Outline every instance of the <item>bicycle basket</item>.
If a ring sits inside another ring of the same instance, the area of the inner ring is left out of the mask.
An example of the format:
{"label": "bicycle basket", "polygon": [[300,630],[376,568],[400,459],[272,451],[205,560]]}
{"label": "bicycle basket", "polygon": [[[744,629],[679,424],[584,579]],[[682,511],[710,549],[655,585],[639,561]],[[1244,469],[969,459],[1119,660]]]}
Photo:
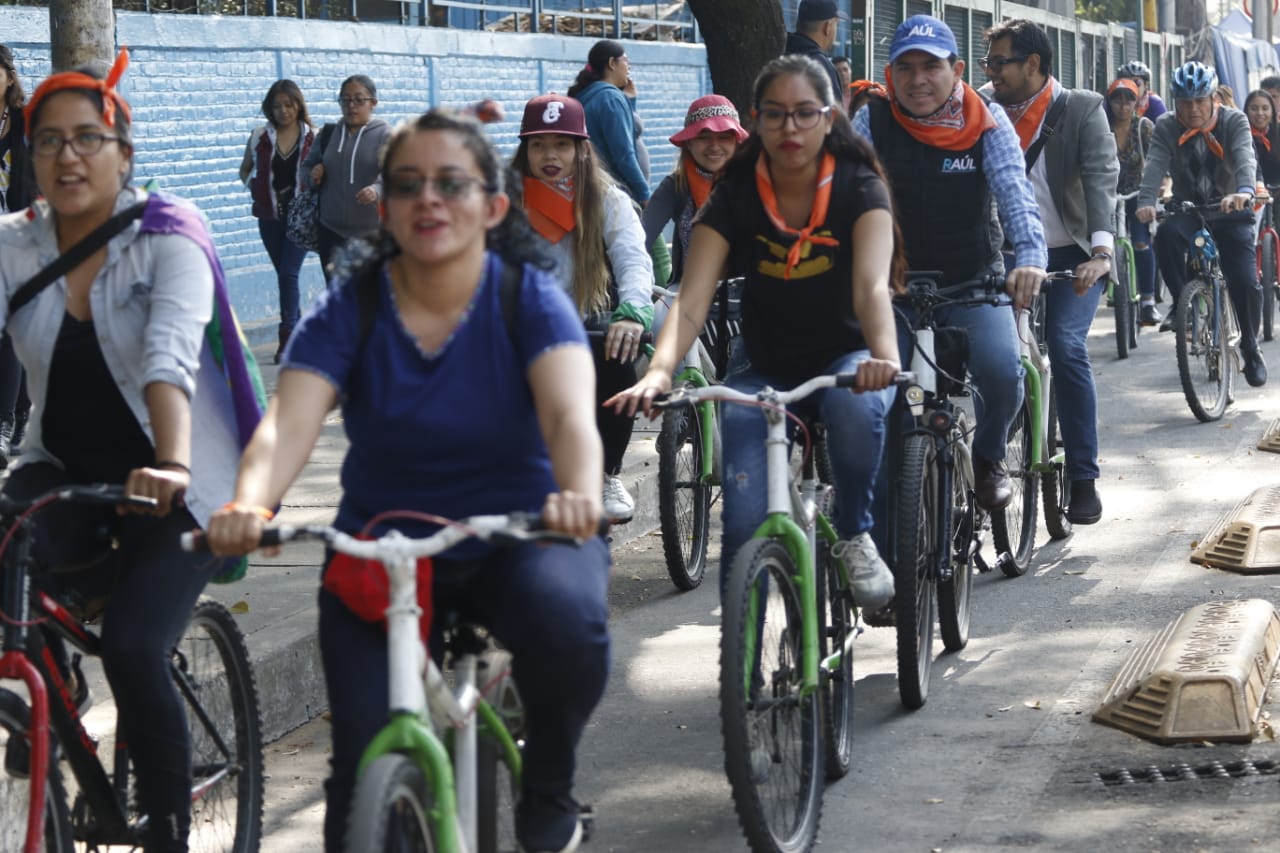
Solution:
{"label": "bicycle basket", "polygon": [[935,330],[934,342],[936,363],[938,368],[937,383],[937,392],[939,397],[958,396],[964,393],[964,386],[970,355],[969,340],[966,327],[940,327]]}

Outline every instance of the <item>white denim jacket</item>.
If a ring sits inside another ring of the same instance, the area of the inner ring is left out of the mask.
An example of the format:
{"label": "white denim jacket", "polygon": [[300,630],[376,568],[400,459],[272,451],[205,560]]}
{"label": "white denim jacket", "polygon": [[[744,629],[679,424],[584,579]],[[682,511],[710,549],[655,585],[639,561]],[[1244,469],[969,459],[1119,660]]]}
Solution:
{"label": "white denim jacket", "polygon": [[[183,390],[192,401],[192,481],[185,500],[194,517],[202,526],[212,512],[231,498],[240,454],[228,388],[206,344],[204,331],[212,313],[214,291],[212,270],[202,249],[182,235],[140,234],[140,223],[134,222],[108,243],[107,258],[91,286],[89,297],[96,335],[106,363],[132,413],[154,445],[154,438],[144,392],[149,383],[166,382]],[[10,334],[17,354],[27,373],[28,390],[33,407],[20,464],[43,461],[61,464],[42,444],[41,421],[54,349],[65,317],[66,280],[60,277],[9,320],[8,302],[22,285],[59,256],[53,220],[47,203],[38,200],[29,211],[0,216],[0,324]],[[147,198],[143,189],[126,188],[117,196],[116,212]],[[85,430],[93,429],[92,412],[85,412]]]}

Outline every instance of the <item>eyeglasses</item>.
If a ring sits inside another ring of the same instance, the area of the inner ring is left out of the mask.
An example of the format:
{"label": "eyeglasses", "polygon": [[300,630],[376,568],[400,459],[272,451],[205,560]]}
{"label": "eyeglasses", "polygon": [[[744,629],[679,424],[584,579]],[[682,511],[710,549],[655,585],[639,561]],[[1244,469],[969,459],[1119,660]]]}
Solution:
{"label": "eyeglasses", "polygon": [[346,96],[339,96],[336,101],[342,106],[345,107],[353,104],[357,106],[362,106],[375,100],[373,97],[359,96],[352,97]]}
{"label": "eyeglasses", "polygon": [[65,145],[69,145],[74,153],[84,158],[98,153],[107,141],[121,142],[121,137],[92,132],[82,132],[66,138],[53,130],[35,135],[32,141],[32,152],[36,157],[49,158],[58,156]]}
{"label": "eyeglasses", "polygon": [[457,201],[468,193],[472,186],[478,185],[485,190],[491,192],[495,189],[480,178],[465,176],[445,175],[433,178],[414,173],[391,175],[385,187],[387,195],[392,198],[405,199],[414,199],[420,196],[424,188],[429,184],[444,202]]}
{"label": "eyeglasses", "polygon": [[995,57],[987,56],[978,61],[985,68],[992,71],[998,71],[1008,64],[1025,62],[1028,58],[1027,54],[1022,56],[1004,57]]}
{"label": "eyeglasses", "polygon": [[761,126],[766,129],[777,130],[784,127],[788,119],[792,119],[797,130],[806,130],[815,127],[825,115],[830,112],[831,107],[801,107],[792,111],[788,111],[775,108],[766,108],[758,111],[757,117]]}

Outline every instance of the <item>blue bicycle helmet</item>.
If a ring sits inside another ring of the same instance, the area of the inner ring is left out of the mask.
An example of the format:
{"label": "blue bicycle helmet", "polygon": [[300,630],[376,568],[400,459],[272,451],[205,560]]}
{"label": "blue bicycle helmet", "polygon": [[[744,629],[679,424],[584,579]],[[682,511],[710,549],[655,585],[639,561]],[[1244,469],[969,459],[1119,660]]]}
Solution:
{"label": "blue bicycle helmet", "polygon": [[1176,99],[1196,99],[1209,97],[1213,95],[1218,86],[1218,77],[1213,69],[1198,61],[1189,61],[1173,72],[1170,88],[1172,96]]}
{"label": "blue bicycle helmet", "polygon": [[1139,60],[1132,60],[1118,67],[1116,76],[1122,78],[1137,79],[1141,79],[1149,83],[1151,79],[1151,70],[1147,64]]}

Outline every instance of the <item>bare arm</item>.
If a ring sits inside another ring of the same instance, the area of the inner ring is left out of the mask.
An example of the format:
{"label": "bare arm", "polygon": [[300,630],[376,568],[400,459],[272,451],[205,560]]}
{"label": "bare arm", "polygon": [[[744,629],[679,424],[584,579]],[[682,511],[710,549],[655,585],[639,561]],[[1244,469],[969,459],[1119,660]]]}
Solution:
{"label": "bare arm", "polygon": [[854,309],[872,358],[859,367],[857,390],[878,390],[891,385],[900,368],[896,329],[892,307],[889,279],[894,244],[892,215],[888,211],[878,209],[865,212],[853,224],[853,244],[858,248],[854,255],[852,283]]}
{"label": "bare arm", "polygon": [[157,499],[158,505],[150,514],[165,515],[170,511],[175,495],[190,485],[191,429],[190,401],[183,389],[167,382],[152,382],[145,387],[144,394],[154,436],[155,465],[131,470],[125,485],[128,494]]}
{"label": "bare arm", "polygon": [[580,346],[560,346],[539,356],[529,368],[528,375],[540,427],[551,458],[553,474],[560,491],[547,496],[543,511],[546,523],[553,529],[584,538],[595,535],[602,508],[603,449],[596,425],[593,390],[595,386],[594,367],[590,351]]}

